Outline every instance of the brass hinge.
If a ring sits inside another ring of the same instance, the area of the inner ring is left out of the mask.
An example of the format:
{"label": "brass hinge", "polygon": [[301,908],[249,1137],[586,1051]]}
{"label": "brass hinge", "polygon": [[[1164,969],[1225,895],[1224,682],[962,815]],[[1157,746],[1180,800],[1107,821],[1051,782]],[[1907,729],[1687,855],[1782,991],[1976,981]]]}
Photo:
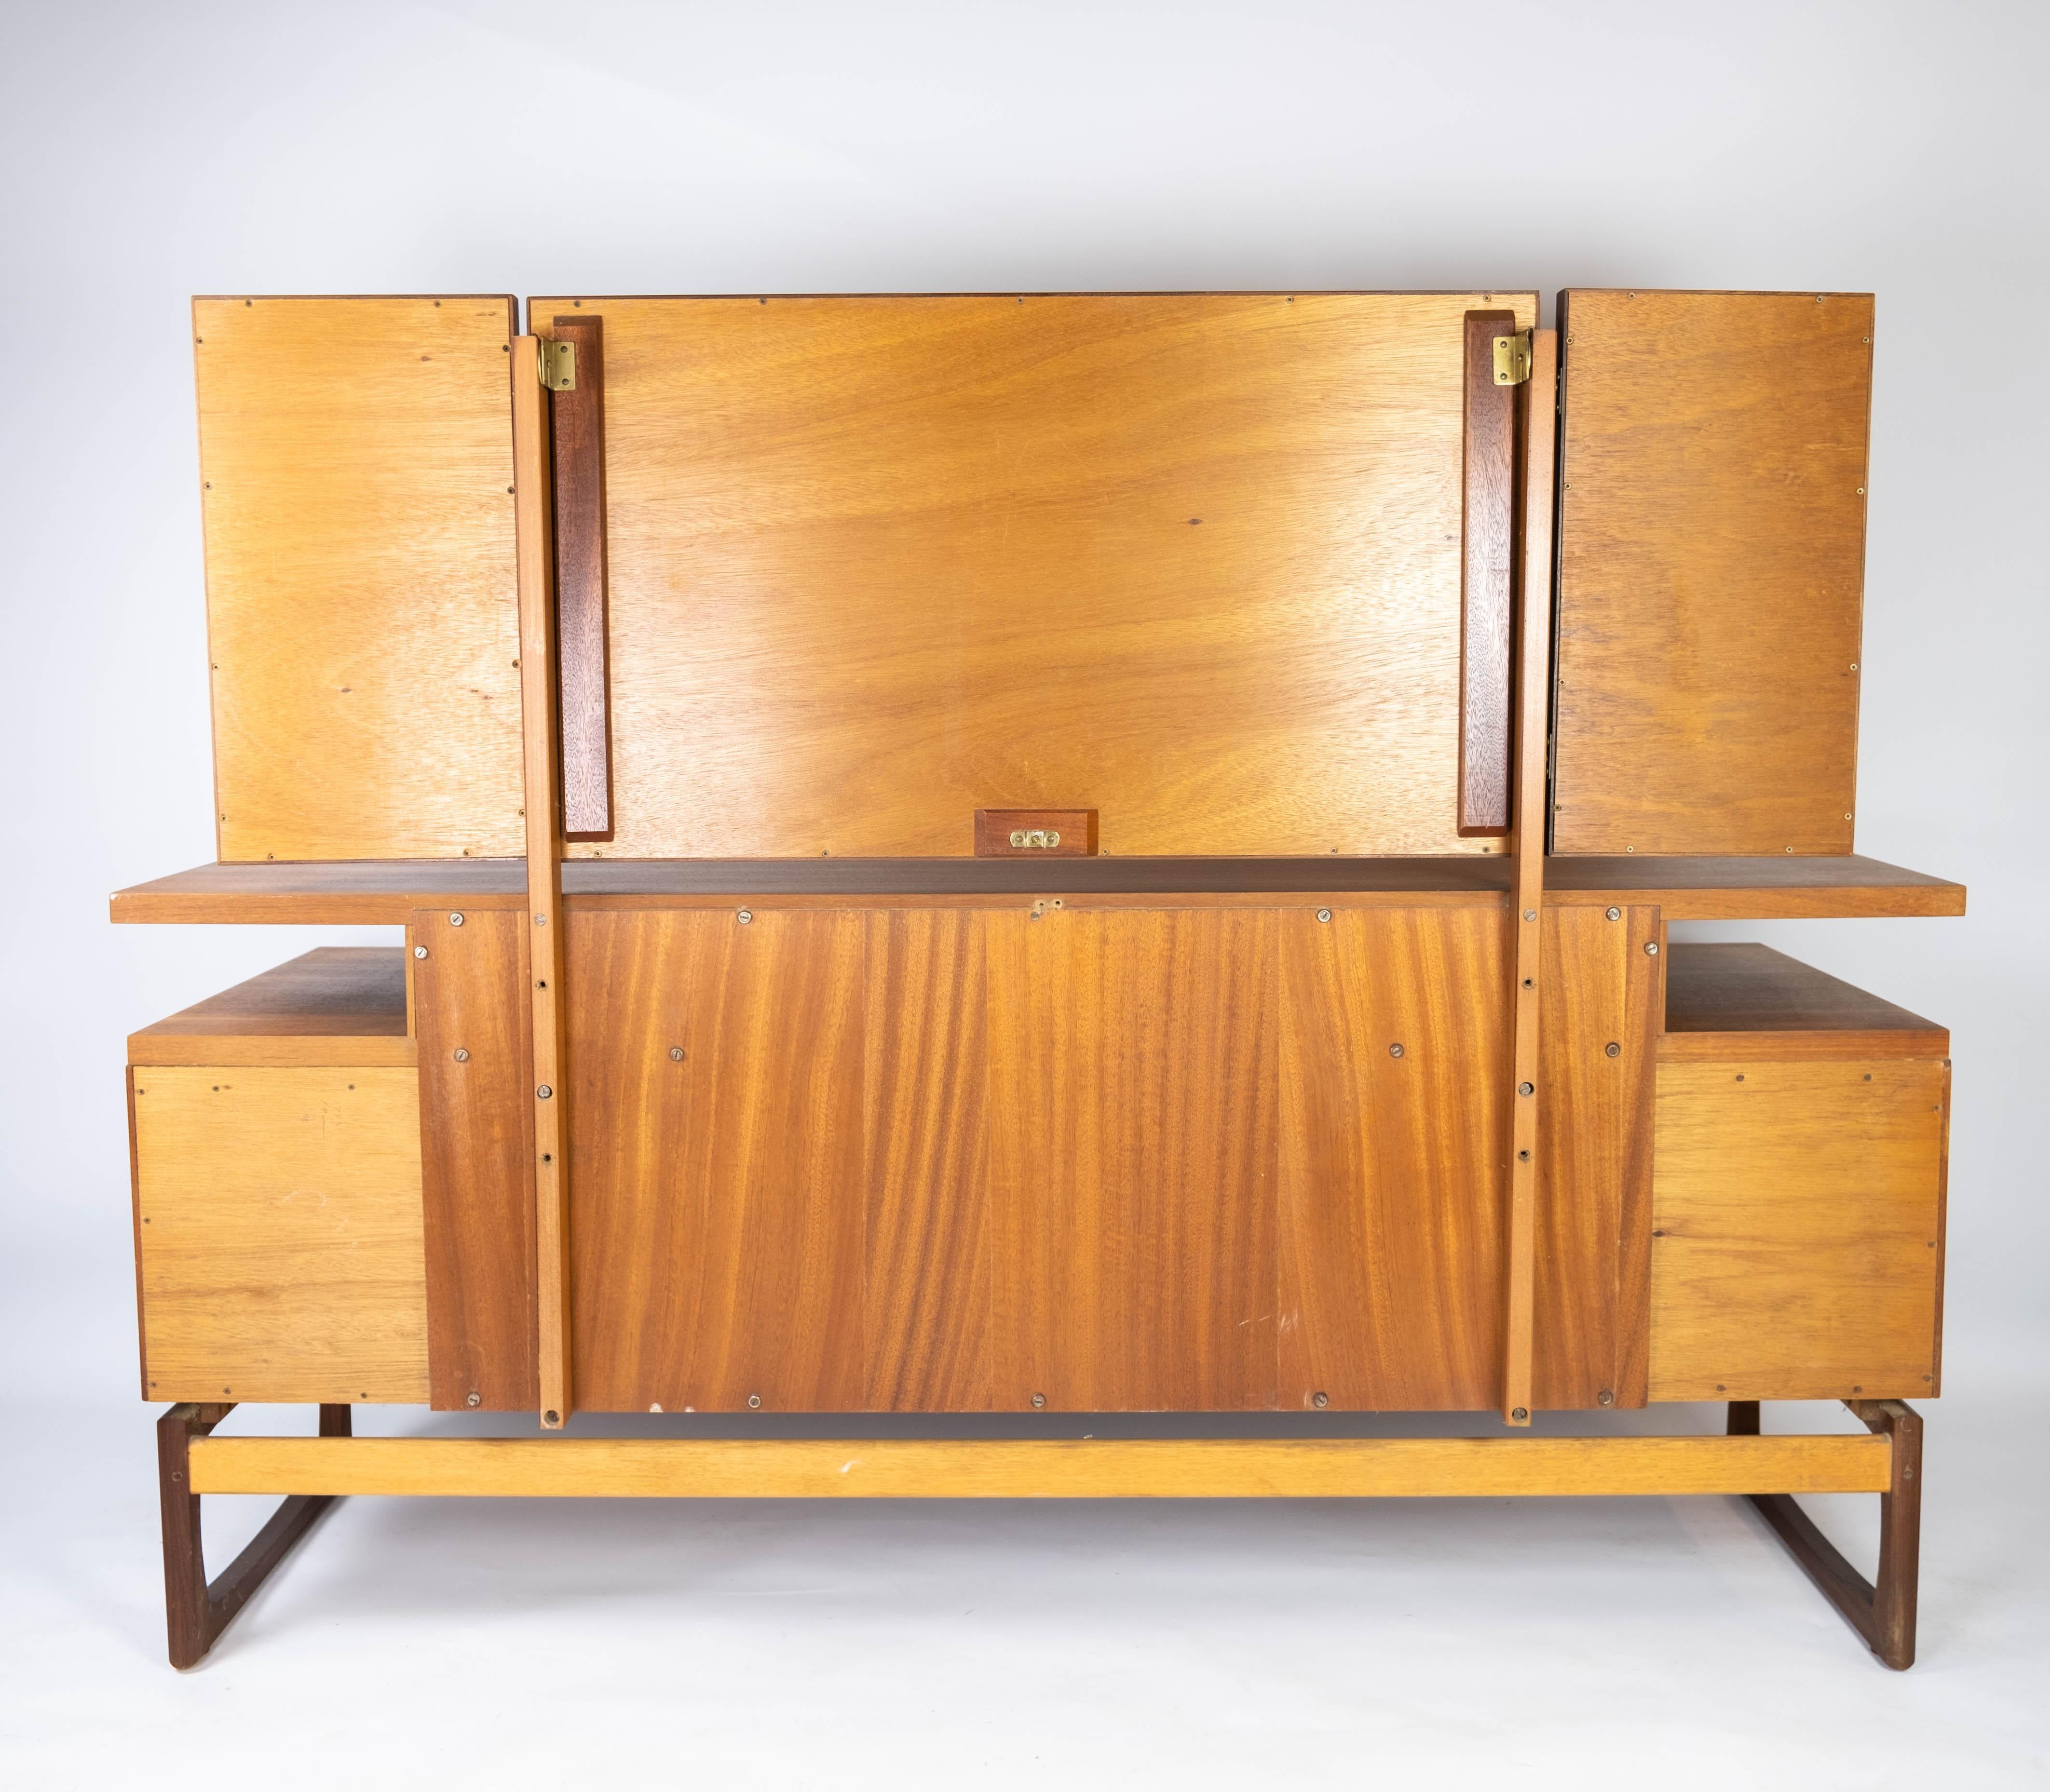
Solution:
{"label": "brass hinge", "polygon": [[[539,370],[541,383],[552,392],[571,391],[576,388],[575,342],[542,338],[539,341]],[[1499,367],[1499,346],[1498,343],[1498,364]]]}
{"label": "brass hinge", "polygon": [[1495,383],[1499,385],[1512,385],[1526,382],[1530,378],[1532,368],[1531,332],[1525,331],[1516,334],[1493,337]]}

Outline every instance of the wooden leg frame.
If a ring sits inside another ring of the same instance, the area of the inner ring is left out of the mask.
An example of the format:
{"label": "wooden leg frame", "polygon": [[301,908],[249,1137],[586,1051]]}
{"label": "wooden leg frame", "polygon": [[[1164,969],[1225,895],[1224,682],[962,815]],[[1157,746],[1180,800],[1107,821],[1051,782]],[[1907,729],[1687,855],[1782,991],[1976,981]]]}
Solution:
{"label": "wooden leg frame", "polygon": [[[219,1578],[209,1584],[203,1560],[200,1497],[189,1471],[192,1444],[206,1436],[234,1409],[232,1403],[176,1405],[162,1416],[157,1428],[170,1661],[179,1669],[197,1665],[259,1587],[333,1502],[334,1495],[324,1493],[292,1494]],[[319,1439],[346,1439],[352,1436],[351,1409],[348,1404],[322,1404],[319,1408]]]}
{"label": "wooden leg frame", "polygon": [[[1844,1403],[1872,1432],[1889,1441],[1892,1474],[1888,1486],[1881,1493],[1880,1545],[1877,1585],[1866,1580],[1827,1540],[1788,1493],[1752,1494],[1748,1496],[1810,1579],[1888,1667],[1908,1669],[1915,1660],[1919,1570],[1923,1420],[1910,1407],[1896,1400],[1854,1400]],[[1730,1402],[1728,1432],[1733,1436],[1757,1437],[1760,1432],[1760,1402]]]}
{"label": "wooden leg frame", "polygon": [[[703,1439],[663,1438],[353,1438],[347,1406],[322,1406],[318,1437],[211,1436],[230,1405],[177,1406],[159,1422],[170,1660],[181,1668],[200,1661],[251,1593],[334,1498],[349,1494],[702,1498],[1340,1498],[1740,1494],[1753,1499],[1804,1567],[1889,1666],[1905,1668],[1913,1658],[1921,1422],[1903,1404],[1853,1402],[1872,1436],[1760,1435],[1756,1403],[1732,1403],[1727,1436],[1241,1439]],[[1880,1493],[1884,1538],[1877,1591],[1865,1584],[1799,1510],[1792,1495],[1834,1492]],[[200,1549],[200,1496],[212,1492],[286,1495],[266,1529],[210,1587]]]}

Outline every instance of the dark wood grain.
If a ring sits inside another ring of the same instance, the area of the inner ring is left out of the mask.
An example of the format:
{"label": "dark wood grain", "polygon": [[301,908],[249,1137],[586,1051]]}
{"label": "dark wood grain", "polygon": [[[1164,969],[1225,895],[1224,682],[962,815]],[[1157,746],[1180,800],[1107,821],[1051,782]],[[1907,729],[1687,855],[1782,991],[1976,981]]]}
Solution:
{"label": "dark wood grain", "polygon": [[990,1404],[988,1171],[988,1034],[986,916],[976,910],[945,910],[873,912],[867,919],[864,1093],[867,1223],[863,1307],[867,1406],[872,1410],[945,1411],[986,1409]]}
{"label": "dark wood grain", "polygon": [[602,318],[595,314],[555,317],[551,339],[575,345],[575,386],[551,395],[556,607],[563,832],[571,840],[604,840],[612,837],[606,491]]}
{"label": "dark wood grain", "polygon": [[535,1410],[538,1398],[531,1038],[526,1002],[528,924],[524,911],[419,910],[411,916],[410,937],[428,955],[414,959],[431,1405],[437,1409]]}
{"label": "dark wood grain", "polygon": [[1415,909],[1281,917],[1280,1384],[1284,1408],[1313,1405],[1321,1393],[1333,1408],[1366,1410],[1479,1409],[1495,1405],[1502,1374],[1510,1054],[1506,917],[1483,912]]}
{"label": "dark wood grain", "polygon": [[989,916],[991,1028],[990,1143],[993,1405],[1025,1410],[1039,1395],[1048,1410],[1247,1410],[1272,1407],[1275,1397],[1276,914],[1269,910],[1170,910],[1077,914],[1047,906],[1041,913]]}
{"label": "dark wood grain", "polygon": [[303,925],[404,925],[415,906],[518,907],[524,902],[524,867],[520,858],[205,864],[117,891],[110,898],[110,918],[115,922],[229,923],[282,922]]}
{"label": "dark wood grain", "polygon": [[165,1037],[251,1034],[403,1038],[407,1031],[405,957],[399,948],[318,948],[138,1030],[131,1042]]}
{"label": "dark wood grain", "polygon": [[855,911],[766,911],[743,922],[733,910],[571,915],[568,940],[571,1110],[571,1324],[575,1405],[582,1410],[746,1411],[752,1397],[769,1411],[859,1409],[864,1397],[862,1291],[864,1220],[863,988],[867,917]]}
{"label": "dark wood grain", "polygon": [[1674,943],[1667,951],[1665,1027],[1669,1033],[1902,1031],[1948,1036],[1945,1030],[1923,1018],[1760,943]]}
{"label": "dark wood grain", "polygon": [[1494,380],[1494,338],[1516,332],[1515,315],[1510,310],[1472,310],[1464,315],[1463,531],[1458,828],[1464,836],[1506,832],[1510,819],[1511,585],[1514,557],[1515,388]]}
{"label": "dark wood grain", "polygon": [[1664,920],[1962,915],[1966,911],[1963,885],[1861,856],[1604,855],[1553,855],[1545,866],[1547,901],[1627,906],[1634,902],[1660,907]]}
{"label": "dark wood grain", "polygon": [[[973,829],[976,857],[1086,857],[1097,851],[1097,813],[1093,809],[976,809]],[[1058,847],[1015,846],[1011,836],[1017,831],[1053,831],[1060,836]]]}
{"label": "dark wood grain", "polygon": [[1658,937],[1657,910],[1637,906],[1609,921],[1605,908],[1549,907],[1544,916],[1542,1125],[1538,1147],[1539,1203],[1534,1349],[1534,1404],[1540,1409],[1639,1407],[1645,1404],[1653,1124],[1661,959],[1643,950]]}

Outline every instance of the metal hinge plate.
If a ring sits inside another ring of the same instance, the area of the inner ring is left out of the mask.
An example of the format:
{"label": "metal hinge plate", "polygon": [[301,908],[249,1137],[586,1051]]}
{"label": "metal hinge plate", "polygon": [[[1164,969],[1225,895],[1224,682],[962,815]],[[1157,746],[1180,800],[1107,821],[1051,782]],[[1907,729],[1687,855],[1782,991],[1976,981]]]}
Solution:
{"label": "metal hinge plate", "polygon": [[[541,383],[552,392],[573,391],[575,388],[575,349],[574,342],[541,338],[539,342],[539,369]],[[1498,368],[1499,365],[1499,345],[1498,342]]]}
{"label": "metal hinge plate", "polygon": [[1494,377],[1497,385],[1513,385],[1529,380],[1532,369],[1531,333],[1527,331],[1512,335],[1493,337]]}

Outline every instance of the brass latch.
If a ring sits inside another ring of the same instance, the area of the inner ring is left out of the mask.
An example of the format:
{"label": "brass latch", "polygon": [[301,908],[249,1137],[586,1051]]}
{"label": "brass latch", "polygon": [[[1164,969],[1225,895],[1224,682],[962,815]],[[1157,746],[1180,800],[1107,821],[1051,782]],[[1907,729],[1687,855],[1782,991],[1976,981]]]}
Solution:
{"label": "brass latch", "polygon": [[1009,836],[1011,845],[1015,848],[1023,850],[1050,850],[1058,848],[1062,840],[1058,831],[1046,829],[1013,830]]}
{"label": "brass latch", "polygon": [[1526,382],[1530,378],[1532,368],[1531,332],[1526,331],[1514,334],[1492,338],[1495,383],[1499,385],[1512,385]]}
{"label": "brass latch", "polygon": [[[552,392],[567,392],[575,389],[575,346],[573,341],[539,339],[539,370],[541,383]],[[1497,366],[1500,366],[1500,341],[1497,345]]]}

